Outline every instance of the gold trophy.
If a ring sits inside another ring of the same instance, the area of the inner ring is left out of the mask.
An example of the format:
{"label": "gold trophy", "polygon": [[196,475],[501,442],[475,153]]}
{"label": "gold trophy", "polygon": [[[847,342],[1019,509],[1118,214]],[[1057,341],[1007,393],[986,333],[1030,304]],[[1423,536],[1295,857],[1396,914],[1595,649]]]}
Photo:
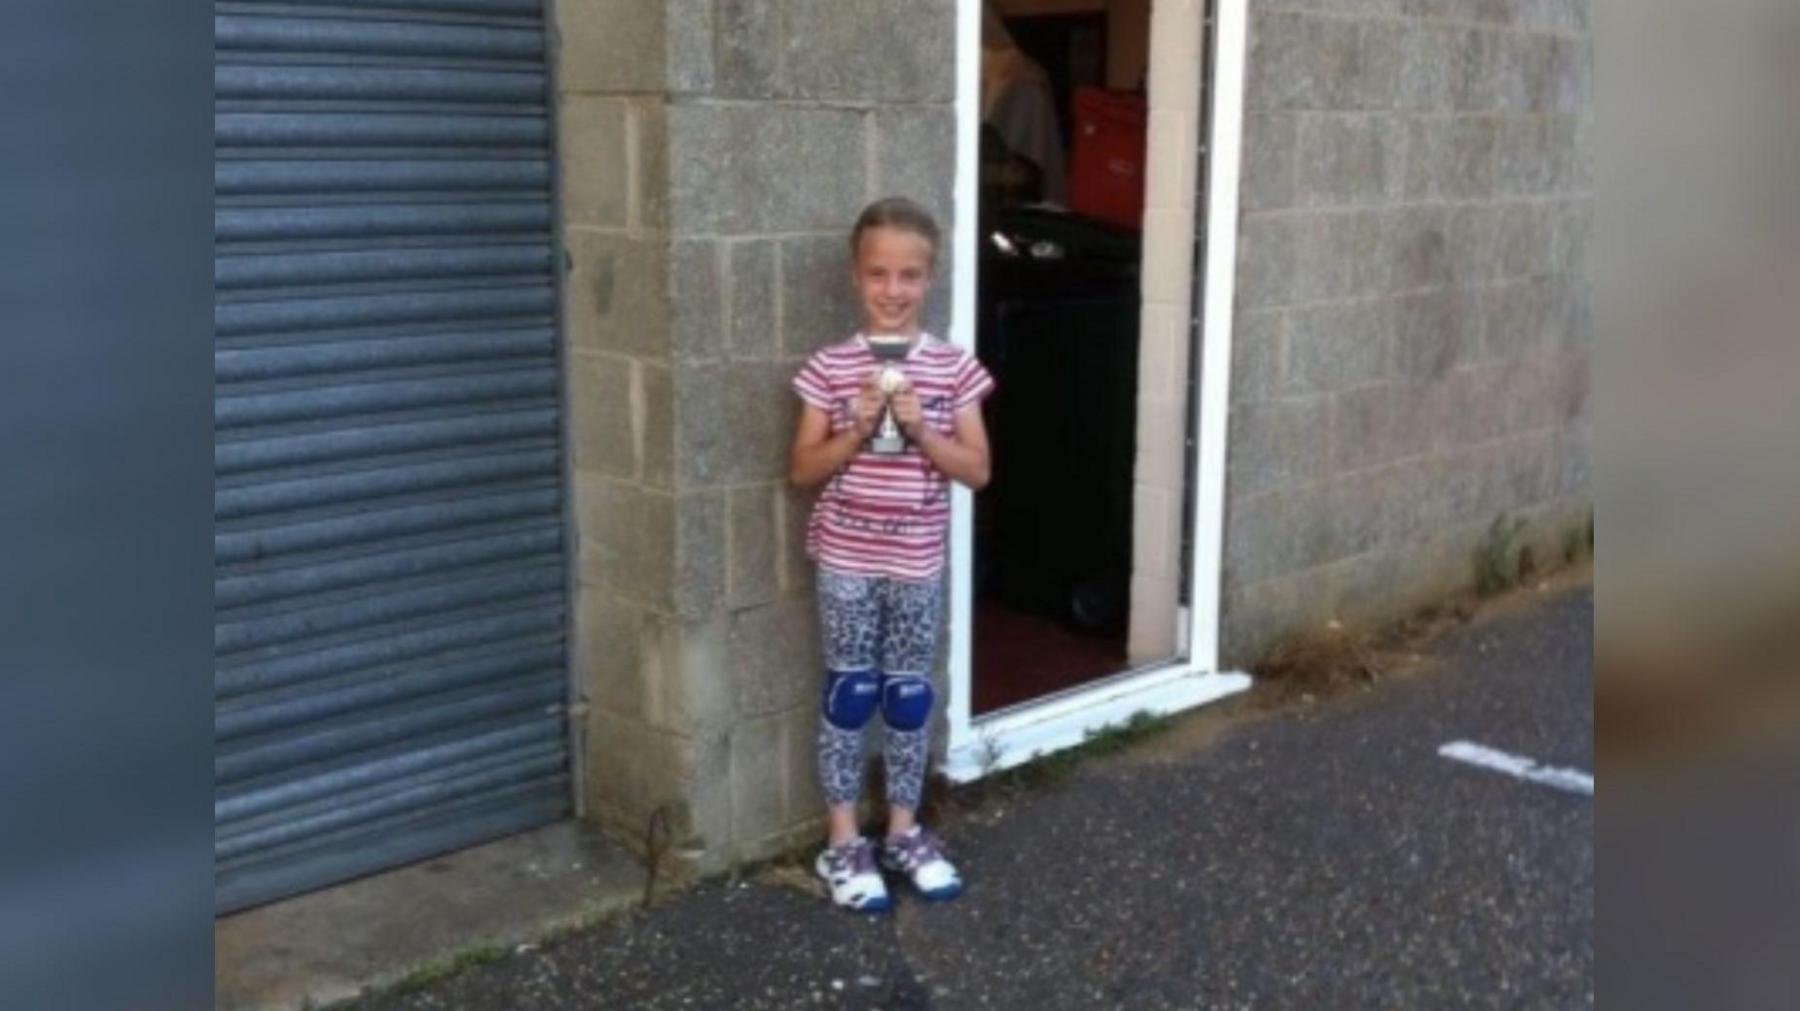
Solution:
{"label": "gold trophy", "polygon": [[893,363],[902,360],[912,345],[912,339],[902,336],[869,336],[866,340],[867,345],[876,358],[885,363],[877,377],[877,385],[888,401],[883,407],[882,416],[869,443],[870,452],[883,455],[898,455],[905,452],[906,440],[895,419],[891,402],[892,396],[906,388],[907,380],[903,372]]}

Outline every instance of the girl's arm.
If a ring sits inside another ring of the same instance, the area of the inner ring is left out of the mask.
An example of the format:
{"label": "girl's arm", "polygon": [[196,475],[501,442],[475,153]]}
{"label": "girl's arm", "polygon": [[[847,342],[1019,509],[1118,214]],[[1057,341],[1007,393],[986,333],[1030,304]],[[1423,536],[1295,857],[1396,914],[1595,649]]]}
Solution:
{"label": "girl's arm", "polygon": [[948,477],[976,491],[985,487],[990,479],[990,450],[980,405],[972,404],[957,410],[953,416],[953,432],[947,437],[925,422],[915,392],[908,390],[895,396],[896,418],[911,439],[935,466]]}
{"label": "girl's arm", "polygon": [[812,487],[825,481],[855,455],[878,423],[882,399],[871,378],[853,405],[853,425],[833,437],[828,413],[814,405],[805,403],[798,423],[790,455],[790,482],[799,487]]}

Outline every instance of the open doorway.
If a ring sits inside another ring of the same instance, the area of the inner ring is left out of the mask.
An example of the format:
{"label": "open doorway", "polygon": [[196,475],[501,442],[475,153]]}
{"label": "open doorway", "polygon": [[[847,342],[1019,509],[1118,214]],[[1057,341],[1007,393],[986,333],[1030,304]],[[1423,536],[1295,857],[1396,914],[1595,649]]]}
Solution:
{"label": "open doorway", "polygon": [[1000,383],[987,409],[996,462],[993,485],[976,500],[973,535],[971,711],[977,717],[1088,685],[1134,669],[1180,659],[1185,645],[1192,478],[1191,353],[1169,347],[1168,318],[1187,318],[1147,299],[1144,237],[1149,124],[1150,0],[986,0],[983,10],[976,334],[978,353]]}

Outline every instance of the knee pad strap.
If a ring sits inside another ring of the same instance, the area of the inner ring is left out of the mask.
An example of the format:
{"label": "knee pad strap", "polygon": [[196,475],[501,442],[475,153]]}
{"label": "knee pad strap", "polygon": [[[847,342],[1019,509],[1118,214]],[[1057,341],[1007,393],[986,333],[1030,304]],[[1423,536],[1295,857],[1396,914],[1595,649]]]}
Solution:
{"label": "knee pad strap", "polygon": [[934,688],[929,678],[917,675],[897,675],[884,678],[881,701],[884,720],[889,727],[904,731],[913,731],[922,728],[929,718],[935,698]]}
{"label": "knee pad strap", "polygon": [[881,701],[881,680],[879,674],[871,670],[857,671],[828,671],[822,701],[822,711],[825,719],[834,726],[848,730],[862,729],[873,716]]}

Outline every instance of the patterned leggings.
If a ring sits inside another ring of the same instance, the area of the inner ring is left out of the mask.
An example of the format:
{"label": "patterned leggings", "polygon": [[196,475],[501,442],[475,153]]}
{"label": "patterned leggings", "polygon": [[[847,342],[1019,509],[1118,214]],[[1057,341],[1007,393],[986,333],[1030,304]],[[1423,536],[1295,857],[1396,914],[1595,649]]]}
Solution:
{"label": "patterned leggings", "polygon": [[[816,582],[826,670],[877,670],[888,676],[911,674],[931,679],[943,604],[942,580],[919,582],[848,575],[820,569]],[[821,716],[819,739],[819,770],[826,801],[833,806],[853,804],[862,792],[863,731],[839,728]],[[891,805],[916,810],[920,802],[928,756],[929,720],[914,732],[885,727],[886,798]]]}

